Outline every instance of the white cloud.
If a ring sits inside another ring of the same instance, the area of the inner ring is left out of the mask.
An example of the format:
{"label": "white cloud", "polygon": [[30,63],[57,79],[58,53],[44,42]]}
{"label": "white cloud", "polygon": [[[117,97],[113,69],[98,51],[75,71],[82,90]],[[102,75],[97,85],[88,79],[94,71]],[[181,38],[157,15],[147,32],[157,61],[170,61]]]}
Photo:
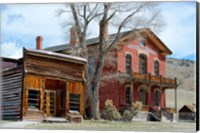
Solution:
{"label": "white cloud", "polygon": [[[63,4],[14,4],[6,6],[8,10],[4,10],[2,14],[1,19],[2,42],[16,43],[14,40],[20,40],[24,43],[17,43],[19,46],[15,45],[17,48],[22,47],[35,48],[35,39],[37,35],[43,35],[43,47],[47,47],[55,45],[63,44],[68,42],[69,35],[65,36],[64,31],[68,32],[67,29],[63,29],[60,24],[64,21],[62,20],[73,19],[66,14],[59,17],[56,16],[56,10],[63,8]],[[193,16],[196,12],[195,8],[195,4],[191,2],[164,2],[161,6],[162,11],[164,19],[167,25],[165,29],[158,37],[171,49],[173,53],[173,57],[178,58],[182,58],[186,56],[191,54],[195,54],[195,40],[196,40],[195,36],[196,29],[195,25],[195,21],[189,17]],[[94,37],[98,36],[98,30],[99,30],[97,22],[94,22],[89,25],[90,37]],[[10,15],[14,14],[19,14],[23,17],[23,21],[16,21],[12,23],[7,24]],[[113,27],[109,27],[109,32],[112,33],[115,31]]]}
{"label": "white cloud", "polygon": [[22,57],[22,47],[20,47],[14,42],[8,42],[4,43],[0,45],[1,47],[1,56],[4,57],[8,57],[17,59]]}

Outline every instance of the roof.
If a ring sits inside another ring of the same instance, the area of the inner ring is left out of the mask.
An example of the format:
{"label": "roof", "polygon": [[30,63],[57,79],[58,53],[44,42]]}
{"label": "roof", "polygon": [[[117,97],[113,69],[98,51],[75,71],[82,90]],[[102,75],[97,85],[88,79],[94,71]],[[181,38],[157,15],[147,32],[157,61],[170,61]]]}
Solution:
{"label": "roof", "polygon": [[183,110],[184,108],[188,108],[191,112],[196,112],[195,107],[192,105],[185,105],[178,111],[181,112],[185,112]]}
{"label": "roof", "polygon": [[32,49],[25,49],[24,47],[24,51],[27,52],[28,52],[29,55],[34,55],[42,57],[45,57],[54,59],[67,61],[79,63],[85,63],[88,61],[84,58],[79,57],[75,56],[74,56],[63,54],[53,52],[44,50]]}
{"label": "roof", "polygon": [[20,59],[16,59],[5,57],[1,57],[1,70],[6,70],[10,69],[15,68],[20,65],[21,65],[22,61],[21,57]]}
{"label": "roof", "polygon": [[[154,43],[158,49],[159,49],[164,53],[167,55],[168,55],[172,54],[171,50],[153,33],[150,29],[136,29],[132,30],[123,32],[120,33],[120,36],[124,37],[134,33],[140,31],[144,32]],[[71,47],[70,48],[70,43],[65,43],[67,44],[63,44],[55,46],[45,48],[45,50],[56,52],[57,52],[70,49]],[[96,38],[91,38],[86,40],[87,45],[89,45],[98,44],[99,42],[99,37],[94,37]],[[116,34],[111,34],[109,35],[109,39],[112,40],[116,37],[117,34],[115,33]]]}
{"label": "roof", "polygon": [[[63,44],[55,46],[45,48],[45,50],[56,52],[69,49],[71,48],[70,45],[70,43],[65,43],[67,44]],[[94,37],[96,38],[91,38],[86,40],[86,44],[89,45],[91,45],[99,43],[99,37]],[[124,36],[134,31],[127,31],[125,32],[124,32],[119,33],[123,36]],[[109,39],[111,39],[111,40],[115,38],[117,34],[115,33],[116,34],[111,34],[109,35]]]}

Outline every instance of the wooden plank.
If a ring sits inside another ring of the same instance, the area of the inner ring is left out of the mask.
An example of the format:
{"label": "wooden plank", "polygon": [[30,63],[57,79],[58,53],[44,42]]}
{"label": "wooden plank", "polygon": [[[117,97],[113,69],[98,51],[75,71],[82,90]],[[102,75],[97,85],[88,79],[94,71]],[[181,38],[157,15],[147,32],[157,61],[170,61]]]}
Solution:
{"label": "wooden plank", "polygon": [[35,74],[39,73],[44,76],[44,75],[68,79],[68,76],[71,79],[82,78],[82,72],[84,69],[84,67],[85,66],[74,63],[64,62],[63,61],[61,62],[55,60],[42,58],[31,56],[27,56],[25,62],[26,65],[25,70],[30,73],[35,73]]}
{"label": "wooden plank", "polygon": [[[16,69],[12,69],[4,71],[3,70],[2,77],[2,87],[1,91],[2,101],[1,107],[2,117],[3,119],[8,117],[9,116],[17,116],[17,118],[20,118],[21,104],[21,98],[22,84],[21,79],[22,81],[22,69],[20,68],[14,68]],[[11,119],[15,119],[15,117],[11,117]]]}

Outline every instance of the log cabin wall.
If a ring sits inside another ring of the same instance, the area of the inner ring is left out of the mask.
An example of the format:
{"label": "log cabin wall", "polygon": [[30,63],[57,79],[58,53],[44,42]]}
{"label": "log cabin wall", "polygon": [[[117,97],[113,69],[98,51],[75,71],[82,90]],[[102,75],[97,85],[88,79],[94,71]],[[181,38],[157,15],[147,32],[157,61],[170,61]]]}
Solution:
{"label": "log cabin wall", "polygon": [[1,111],[2,119],[9,120],[20,120],[21,118],[21,105],[22,81],[22,67],[17,67],[15,68],[3,71],[2,74],[1,99]]}

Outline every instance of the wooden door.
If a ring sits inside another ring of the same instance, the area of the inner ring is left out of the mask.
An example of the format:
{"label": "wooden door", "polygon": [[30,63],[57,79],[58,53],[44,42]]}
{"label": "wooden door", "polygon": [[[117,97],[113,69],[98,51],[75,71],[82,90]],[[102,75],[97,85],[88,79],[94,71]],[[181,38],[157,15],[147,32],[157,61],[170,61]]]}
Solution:
{"label": "wooden door", "polygon": [[43,106],[44,116],[55,116],[56,114],[56,91],[49,90],[45,90],[44,93],[44,102]]}

